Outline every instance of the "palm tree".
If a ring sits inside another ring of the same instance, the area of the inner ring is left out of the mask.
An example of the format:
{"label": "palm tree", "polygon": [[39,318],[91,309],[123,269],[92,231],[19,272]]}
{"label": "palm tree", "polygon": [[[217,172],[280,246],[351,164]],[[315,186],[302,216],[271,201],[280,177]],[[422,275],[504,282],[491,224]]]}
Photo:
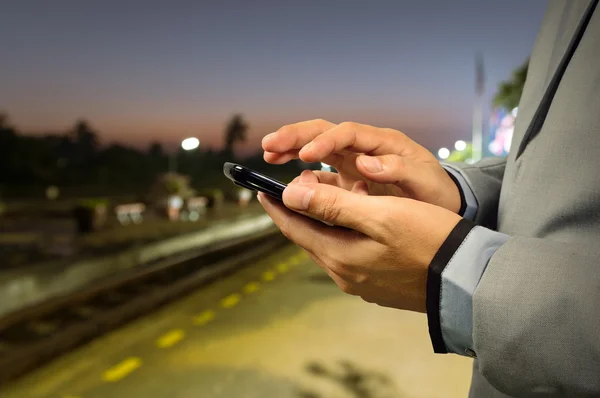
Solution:
{"label": "palm tree", "polygon": [[518,106],[526,79],[528,70],[528,65],[529,59],[524,64],[517,68],[513,73],[511,79],[503,82],[499,86],[498,91],[493,100],[494,105],[508,110],[510,111]]}
{"label": "palm tree", "polygon": [[242,114],[235,114],[231,119],[228,124],[225,131],[225,146],[224,151],[229,155],[233,154],[233,149],[236,142],[244,142],[247,137],[247,133],[249,126],[244,120]]}
{"label": "palm tree", "polygon": [[71,138],[75,145],[77,149],[83,154],[88,156],[92,155],[96,153],[99,147],[99,141],[97,133],[93,131],[88,122],[80,118],[76,123],[74,128],[71,133]]}

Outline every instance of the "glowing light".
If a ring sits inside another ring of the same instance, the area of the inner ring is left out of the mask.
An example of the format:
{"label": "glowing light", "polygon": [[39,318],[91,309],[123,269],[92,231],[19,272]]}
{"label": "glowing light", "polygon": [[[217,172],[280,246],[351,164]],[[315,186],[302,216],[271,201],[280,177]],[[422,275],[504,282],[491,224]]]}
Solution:
{"label": "glowing light", "polygon": [[450,151],[449,149],[444,147],[445,148],[440,148],[438,152],[438,157],[443,160],[448,158],[450,155]]}
{"label": "glowing light", "polygon": [[331,166],[325,163],[321,162],[321,170],[324,171],[329,171],[331,170]]}
{"label": "glowing light", "polygon": [[454,146],[457,151],[461,151],[465,150],[467,146],[466,142],[462,140],[457,140],[459,141],[456,141]]}
{"label": "glowing light", "polygon": [[187,151],[196,149],[200,145],[200,141],[196,138],[195,137],[191,137],[183,140],[181,144],[182,149],[186,150]]}

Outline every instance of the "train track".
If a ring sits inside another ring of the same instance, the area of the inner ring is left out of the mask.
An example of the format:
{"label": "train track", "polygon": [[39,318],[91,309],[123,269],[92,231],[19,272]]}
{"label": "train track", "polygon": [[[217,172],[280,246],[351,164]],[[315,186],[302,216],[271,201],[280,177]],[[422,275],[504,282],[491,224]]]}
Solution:
{"label": "train track", "polygon": [[150,312],[162,305],[220,277],[235,271],[286,242],[282,235],[272,229],[255,236],[223,242],[201,252],[187,253],[179,257],[166,259],[147,266],[136,268],[110,279],[104,280],[72,294],[47,301],[9,315],[0,319],[0,385],[24,374],[90,340],[142,315]]}

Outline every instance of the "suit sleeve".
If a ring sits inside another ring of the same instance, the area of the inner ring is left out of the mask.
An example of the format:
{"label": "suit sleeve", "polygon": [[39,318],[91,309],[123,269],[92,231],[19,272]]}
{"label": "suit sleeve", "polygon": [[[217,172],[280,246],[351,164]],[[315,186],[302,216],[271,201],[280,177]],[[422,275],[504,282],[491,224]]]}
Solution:
{"label": "suit sleeve", "polygon": [[474,222],[479,225],[495,229],[497,224],[498,205],[504,172],[506,163],[506,159],[502,158],[487,158],[475,164],[471,165],[452,163],[444,163],[443,165],[447,170],[450,169],[460,174],[469,187],[474,196],[477,203],[477,210],[474,218]]}
{"label": "suit sleeve", "polygon": [[512,237],[493,254],[474,294],[473,305],[473,335],[475,352],[479,360],[479,371],[495,387],[506,394],[517,396],[600,396],[600,341],[598,337],[600,330],[600,249],[572,243],[563,243],[540,238]]}

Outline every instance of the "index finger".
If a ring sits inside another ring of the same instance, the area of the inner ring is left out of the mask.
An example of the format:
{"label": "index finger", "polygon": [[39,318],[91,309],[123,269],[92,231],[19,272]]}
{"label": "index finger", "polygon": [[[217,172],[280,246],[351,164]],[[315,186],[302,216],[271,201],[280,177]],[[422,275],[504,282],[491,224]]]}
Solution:
{"label": "index finger", "polygon": [[335,126],[335,124],[322,119],[317,119],[284,126],[274,133],[272,133],[263,138],[262,145],[264,151],[274,153],[284,153],[300,149],[310,142],[316,137]]}
{"label": "index finger", "polygon": [[414,152],[418,145],[404,134],[396,130],[385,128],[379,128],[362,124],[350,122],[344,122],[315,137],[310,144],[303,148],[300,153],[300,158],[306,162],[313,162],[320,161],[331,154],[340,152],[344,150],[372,155],[383,155],[392,153],[402,156],[407,156]]}

